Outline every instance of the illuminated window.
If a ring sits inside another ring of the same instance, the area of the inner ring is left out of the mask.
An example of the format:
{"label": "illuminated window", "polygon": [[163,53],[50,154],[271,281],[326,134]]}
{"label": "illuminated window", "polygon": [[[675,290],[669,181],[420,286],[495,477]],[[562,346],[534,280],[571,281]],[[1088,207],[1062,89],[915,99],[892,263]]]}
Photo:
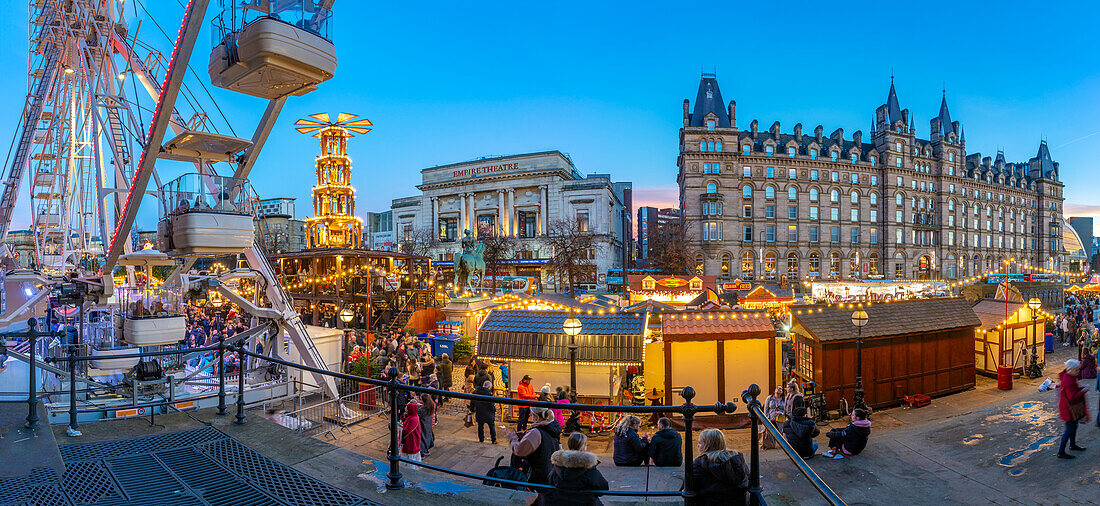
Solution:
{"label": "illuminated window", "polygon": [[741,270],[742,278],[751,280],[754,279],[754,259],[753,254],[749,251],[743,251],[741,257]]}

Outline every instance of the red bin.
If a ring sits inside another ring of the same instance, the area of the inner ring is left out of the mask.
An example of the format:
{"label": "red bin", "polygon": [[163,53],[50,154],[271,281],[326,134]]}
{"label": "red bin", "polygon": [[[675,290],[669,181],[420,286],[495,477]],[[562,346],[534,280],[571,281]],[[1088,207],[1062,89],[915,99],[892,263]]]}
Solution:
{"label": "red bin", "polygon": [[999,390],[1011,390],[1013,386],[1013,379],[1012,381],[1013,370],[1013,366],[998,366],[997,373],[997,385]]}

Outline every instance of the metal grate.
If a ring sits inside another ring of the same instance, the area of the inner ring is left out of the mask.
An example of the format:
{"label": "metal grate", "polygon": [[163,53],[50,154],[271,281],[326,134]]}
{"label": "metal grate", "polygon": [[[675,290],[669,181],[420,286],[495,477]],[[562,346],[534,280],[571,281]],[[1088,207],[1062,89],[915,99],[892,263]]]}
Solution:
{"label": "metal grate", "polygon": [[278,505],[279,503],[232,474],[193,447],[189,447],[157,453],[157,457],[165,467],[206,502],[216,505],[227,504],[264,505]]}
{"label": "metal grate", "polygon": [[74,503],[94,503],[101,500],[112,499],[120,499],[121,495],[117,491],[113,479],[101,461],[83,461],[66,464],[66,472],[62,484],[65,491]]}
{"label": "metal grate", "polygon": [[228,437],[213,427],[203,427],[191,430],[145,437],[103,442],[71,445],[60,445],[59,450],[63,460],[67,463],[72,462],[114,458],[122,456],[146,454],[171,449],[191,446]]}
{"label": "metal grate", "polygon": [[56,473],[51,467],[34,468],[28,476],[0,478],[0,505],[22,505],[26,504],[61,505],[72,504],[58,485]]}
{"label": "metal grate", "polygon": [[135,504],[178,505],[204,504],[196,497],[196,494],[177,480],[151,455],[134,455],[106,460],[106,465],[119,484],[128,501]]}
{"label": "metal grate", "polygon": [[227,469],[246,480],[255,487],[267,491],[286,504],[295,505],[338,506],[363,504],[365,500],[342,491],[305,475],[291,468],[258,453],[232,439],[225,439],[200,445],[200,449]]}

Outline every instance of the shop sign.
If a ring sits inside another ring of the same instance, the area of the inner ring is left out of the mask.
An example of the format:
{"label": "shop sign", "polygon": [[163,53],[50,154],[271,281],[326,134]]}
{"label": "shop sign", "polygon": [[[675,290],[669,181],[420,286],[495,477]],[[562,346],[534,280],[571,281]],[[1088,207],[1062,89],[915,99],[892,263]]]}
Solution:
{"label": "shop sign", "polygon": [[747,290],[751,288],[751,284],[738,279],[733,282],[729,283],[723,283],[722,288],[725,290]]}
{"label": "shop sign", "polygon": [[453,178],[460,178],[473,177],[515,170],[519,169],[518,163],[506,163],[500,164],[488,165],[463,169],[458,169],[453,171]]}
{"label": "shop sign", "polygon": [[684,279],[671,277],[669,278],[664,278],[657,281],[657,284],[667,287],[673,287],[671,288],[680,287],[686,285],[690,282]]}
{"label": "shop sign", "polygon": [[384,289],[391,291],[397,290],[400,286],[400,281],[399,277],[395,276],[388,276],[383,279],[383,283]]}

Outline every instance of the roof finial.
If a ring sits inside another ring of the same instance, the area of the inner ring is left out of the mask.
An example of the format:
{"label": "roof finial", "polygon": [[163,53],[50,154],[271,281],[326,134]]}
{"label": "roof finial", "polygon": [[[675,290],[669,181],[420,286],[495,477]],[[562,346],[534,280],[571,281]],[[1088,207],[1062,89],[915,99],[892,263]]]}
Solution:
{"label": "roof finial", "polygon": [[893,84],[894,80],[894,69],[891,65],[891,75],[890,73],[891,84]]}

